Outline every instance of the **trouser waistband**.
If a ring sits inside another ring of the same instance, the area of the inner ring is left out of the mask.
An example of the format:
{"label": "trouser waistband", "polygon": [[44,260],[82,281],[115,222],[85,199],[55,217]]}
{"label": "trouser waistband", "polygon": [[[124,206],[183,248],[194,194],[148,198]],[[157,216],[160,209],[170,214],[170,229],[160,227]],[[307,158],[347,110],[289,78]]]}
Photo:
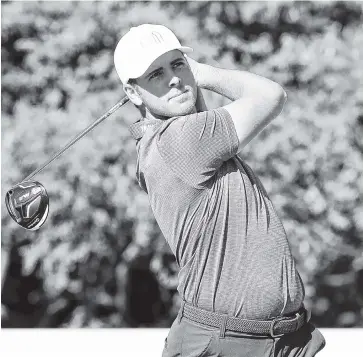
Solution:
{"label": "trouser waistband", "polygon": [[203,324],[212,327],[220,328],[220,334],[223,338],[226,330],[250,334],[264,335],[274,337],[281,336],[285,334],[294,332],[300,329],[310,318],[310,312],[303,307],[292,316],[285,316],[277,317],[272,320],[253,320],[234,317],[205,310],[194,306],[184,301],[183,300],[179,313],[179,321],[184,317],[195,322]]}

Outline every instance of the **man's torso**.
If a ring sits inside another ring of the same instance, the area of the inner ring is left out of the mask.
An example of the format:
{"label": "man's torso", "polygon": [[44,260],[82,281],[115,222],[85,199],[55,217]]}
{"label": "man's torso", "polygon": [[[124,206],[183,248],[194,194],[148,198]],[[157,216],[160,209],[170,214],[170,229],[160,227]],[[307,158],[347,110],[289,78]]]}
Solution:
{"label": "man's torso", "polygon": [[[138,155],[137,175],[140,184],[148,194],[154,216],[180,267],[178,291],[183,299],[194,305],[204,309],[252,319],[265,319],[294,312],[301,307],[304,296],[304,288],[293,259],[283,226],[264,188],[249,166],[236,154],[238,142],[232,121],[225,110],[219,110],[172,119],[163,122],[155,120],[146,130],[144,135],[137,145]],[[203,160],[203,151],[207,153],[207,159]],[[219,149],[212,146],[215,141]]]}

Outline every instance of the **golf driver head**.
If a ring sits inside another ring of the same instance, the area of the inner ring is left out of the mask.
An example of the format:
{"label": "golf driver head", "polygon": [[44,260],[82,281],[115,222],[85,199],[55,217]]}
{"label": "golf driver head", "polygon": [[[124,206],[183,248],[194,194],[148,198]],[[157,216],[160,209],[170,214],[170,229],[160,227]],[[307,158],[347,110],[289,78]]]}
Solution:
{"label": "golf driver head", "polygon": [[49,197],[43,185],[36,181],[26,181],[18,184],[11,188],[6,194],[5,200],[6,206],[10,215],[16,223],[26,229],[34,231],[40,228],[44,223],[48,215],[49,209]]}

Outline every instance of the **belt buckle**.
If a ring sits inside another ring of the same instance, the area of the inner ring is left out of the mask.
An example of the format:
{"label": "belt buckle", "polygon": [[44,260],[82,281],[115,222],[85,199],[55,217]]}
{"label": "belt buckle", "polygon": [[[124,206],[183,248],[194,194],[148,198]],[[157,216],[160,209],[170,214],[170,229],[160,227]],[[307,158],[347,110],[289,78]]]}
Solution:
{"label": "belt buckle", "polygon": [[[285,320],[290,320],[288,319],[290,318],[282,316],[284,317],[277,317],[272,320],[269,333],[270,332],[271,337],[280,337],[284,335],[285,335],[285,333],[279,334],[275,334],[273,331],[275,324],[280,321]],[[306,317],[304,323],[306,323],[310,320],[311,316],[311,311],[306,309],[304,309],[304,311],[300,313],[301,312],[296,312],[294,317],[293,320],[298,320],[298,319],[304,312],[306,315]]]}
{"label": "belt buckle", "polygon": [[285,333],[279,334],[275,334],[273,330],[274,330],[274,327],[276,323],[280,321],[288,319],[285,317],[277,317],[272,320],[269,332],[271,337],[275,338],[276,337],[280,337],[284,335],[285,335]]}

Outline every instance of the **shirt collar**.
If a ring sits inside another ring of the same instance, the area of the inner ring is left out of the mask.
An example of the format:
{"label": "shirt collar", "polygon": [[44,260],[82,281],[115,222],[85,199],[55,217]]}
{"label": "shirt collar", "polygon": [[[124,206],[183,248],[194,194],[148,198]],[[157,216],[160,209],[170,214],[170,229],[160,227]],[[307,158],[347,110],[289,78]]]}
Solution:
{"label": "shirt collar", "polygon": [[156,119],[139,119],[138,121],[130,125],[129,126],[129,130],[134,139],[138,140],[142,138],[146,131],[148,127],[154,127],[163,123],[166,120]]}

